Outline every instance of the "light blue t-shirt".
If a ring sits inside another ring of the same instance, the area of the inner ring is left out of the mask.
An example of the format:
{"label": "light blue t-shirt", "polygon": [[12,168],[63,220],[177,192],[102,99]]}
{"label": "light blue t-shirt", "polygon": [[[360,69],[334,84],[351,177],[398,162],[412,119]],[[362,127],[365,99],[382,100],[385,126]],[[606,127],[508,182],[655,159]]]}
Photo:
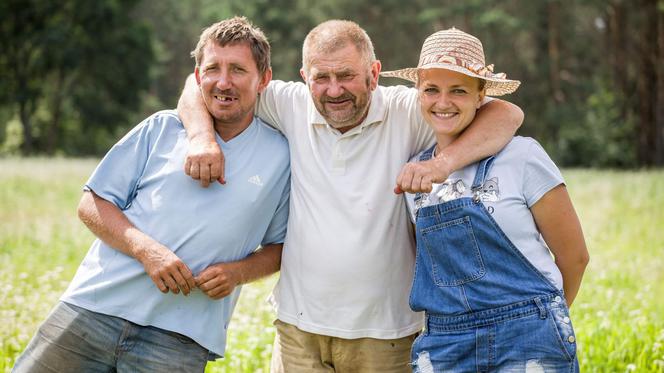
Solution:
{"label": "light blue t-shirt", "polygon": [[[111,149],[98,166],[86,184],[86,188],[119,207],[137,228],[173,251],[191,270],[195,276],[210,265],[220,262],[236,261],[248,256],[260,245],[284,242],[288,215],[290,176],[288,143],[283,136],[256,118],[247,129],[227,143],[217,136],[225,157],[226,186],[214,183],[205,189],[184,173],[183,166],[188,147],[185,130],[175,111],[161,111],[149,117],[133,129]],[[114,249],[98,239],[94,242],[61,300],[96,312],[120,317],[140,325],[149,325],[186,335],[215,354],[224,356],[227,327],[240,292],[238,286],[230,296],[214,301],[197,288],[187,296],[161,293],[138,261]]]}
{"label": "light blue t-shirt", "polygon": [[[518,136],[513,138],[495,158],[482,189],[480,197],[488,211],[510,240],[530,262],[558,288],[562,290],[562,276],[547,245],[537,227],[530,209],[537,201],[549,191],[565,181],[557,167],[537,141],[531,138]],[[432,192],[423,196],[418,208],[438,204],[462,197],[472,197],[471,188],[477,170],[478,162],[452,173],[443,184],[434,184]],[[405,195],[412,222],[414,223],[417,209],[414,202],[414,194]],[[410,161],[418,161],[420,153]]]}

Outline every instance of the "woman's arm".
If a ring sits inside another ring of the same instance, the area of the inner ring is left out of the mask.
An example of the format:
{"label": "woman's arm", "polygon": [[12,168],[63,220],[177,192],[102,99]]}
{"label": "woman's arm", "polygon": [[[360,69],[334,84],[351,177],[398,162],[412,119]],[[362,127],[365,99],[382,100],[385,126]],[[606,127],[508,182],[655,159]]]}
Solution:
{"label": "woman's arm", "polygon": [[555,262],[563,277],[563,289],[570,308],[578,293],[584,272],[589,260],[589,255],[584,238],[580,222],[577,216],[564,184],[560,184],[548,192],[530,208],[540,232],[555,257]]}

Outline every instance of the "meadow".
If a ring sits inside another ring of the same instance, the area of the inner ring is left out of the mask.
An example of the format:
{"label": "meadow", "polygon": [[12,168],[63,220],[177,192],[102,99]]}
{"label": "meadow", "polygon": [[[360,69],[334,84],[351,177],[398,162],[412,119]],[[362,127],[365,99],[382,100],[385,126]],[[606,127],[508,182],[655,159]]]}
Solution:
{"label": "meadow", "polygon": [[[579,360],[582,372],[664,372],[664,171],[625,171],[563,170],[569,190],[581,219],[591,258],[580,293],[571,312],[578,339]],[[98,160],[36,159],[0,159],[0,326],[0,372],[9,372],[15,360],[67,285],[94,237],[77,219],[76,208],[84,183]],[[274,330],[272,326],[273,314],[265,300],[276,280],[275,276],[245,287],[230,327],[227,358],[208,364],[206,372],[268,372]]]}

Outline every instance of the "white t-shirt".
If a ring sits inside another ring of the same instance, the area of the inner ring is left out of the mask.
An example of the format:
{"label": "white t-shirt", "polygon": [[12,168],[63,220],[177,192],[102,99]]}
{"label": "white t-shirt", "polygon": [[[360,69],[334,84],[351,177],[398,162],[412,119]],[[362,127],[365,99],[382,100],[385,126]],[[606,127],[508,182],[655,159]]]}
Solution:
{"label": "white t-shirt", "polygon": [[[560,171],[537,141],[527,137],[515,137],[495,158],[483,187],[481,197],[483,203],[491,215],[510,240],[539,271],[547,277],[557,288],[562,290],[562,277],[546,244],[537,228],[530,209],[544,194],[564,182]],[[422,207],[441,203],[462,197],[470,197],[472,184],[477,170],[477,162],[455,172],[443,183],[434,185],[431,193],[424,195],[420,203]],[[406,194],[406,200],[412,222],[415,223],[416,209],[414,203],[415,194]],[[419,154],[410,160],[418,161]]]}
{"label": "white t-shirt", "polygon": [[415,89],[403,87],[379,87],[373,92],[368,114],[362,124],[343,134],[328,125],[315,107],[308,89],[303,83],[272,81],[260,98],[257,115],[283,132],[289,142],[291,158],[291,189],[290,214],[282,259],[280,279],[273,292],[272,301],[281,320],[307,332],[350,339],[366,337],[385,339],[399,338],[421,331],[423,316],[409,309],[408,298],[412,281],[415,245],[409,226],[409,217],[402,197],[393,193],[396,179],[402,167],[411,157],[434,143],[433,133],[422,119]]}

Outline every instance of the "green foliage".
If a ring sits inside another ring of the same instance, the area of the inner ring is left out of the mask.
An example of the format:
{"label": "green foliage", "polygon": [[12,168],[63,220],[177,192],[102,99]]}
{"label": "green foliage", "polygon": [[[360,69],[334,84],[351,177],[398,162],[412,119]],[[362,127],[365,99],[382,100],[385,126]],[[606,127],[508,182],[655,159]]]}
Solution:
{"label": "green foliage", "polygon": [[[33,151],[33,147],[52,151],[58,144],[62,121],[76,117],[79,128],[85,127],[88,133],[99,127],[113,127],[127,120],[128,116],[141,106],[140,93],[149,85],[149,69],[153,59],[151,36],[143,22],[127,16],[134,6],[134,1],[112,0],[94,2],[79,0],[56,1],[52,0],[7,0],[0,8],[3,20],[0,35],[3,45],[0,62],[4,72],[0,78],[0,82],[8,88],[2,98],[5,105],[18,111],[23,130],[25,151]],[[36,115],[40,111],[47,111],[45,115]],[[80,143],[87,143],[87,139],[78,139]]]}
{"label": "green foliage", "polygon": [[[99,0],[5,0],[0,5],[0,142],[6,142],[7,122],[15,117],[23,128],[23,153],[28,151],[27,141],[37,153],[102,154],[118,135],[154,111],[175,106],[187,75],[193,72],[194,62],[189,56],[203,27],[233,15],[244,15],[265,31],[273,47],[272,63],[275,79],[300,81],[301,44],[308,31],[321,21],[334,18],[355,20],[368,31],[385,71],[416,64],[423,40],[432,32],[455,26],[482,39],[488,63],[494,63],[497,70],[523,82],[518,92],[504,98],[521,106],[527,117],[519,133],[536,137],[562,166],[633,167],[645,162],[637,156],[639,132],[648,126],[638,81],[645,60],[660,66],[656,42],[644,43],[639,39],[644,25],[662,10],[662,0],[643,2],[647,7],[630,7],[622,0],[564,2],[560,0],[534,1],[517,0],[493,1],[412,0],[406,4],[400,0],[366,1],[344,0],[313,2],[306,0],[230,0],[223,2],[208,0]],[[383,84],[399,84],[404,82],[384,79]],[[664,92],[652,92],[651,97],[664,97]]]}
{"label": "green foliage", "polygon": [[[659,295],[664,293],[664,258],[661,254],[664,247],[664,237],[660,229],[664,224],[664,171],[610,172],[565,169],[564,174],[583,227],[591,258],[580,292],[571,311],[577,338],[581,370],[585,372],[664,372],[664,299]],[[76,206],[81,194],[81,187],[96,164],[96,160],[35,159],[0,159],[0,231],[0,325],[0,371],[9,372],[15,360],[67,285],[94,237],[76,218]],[[272,322],[274,315],[265,300],[277,278],[272,278],[245,286],[230,326],[227,358],[208,364],[206,372],[268,372],[273,334]]]}
{"label": "green foliage", "polygon": [[[635,136],[633,123],[628,119],[623,118],[621,114],[620,96],[613,91],[601,88],[587,98],[587,116],[565,126],[561,130],[559,147],[562,162],[566,164],[583,164],[598,167],[634,167],[636,163],[634,145]],[[582,156],[585,160],[573,159]]]}

